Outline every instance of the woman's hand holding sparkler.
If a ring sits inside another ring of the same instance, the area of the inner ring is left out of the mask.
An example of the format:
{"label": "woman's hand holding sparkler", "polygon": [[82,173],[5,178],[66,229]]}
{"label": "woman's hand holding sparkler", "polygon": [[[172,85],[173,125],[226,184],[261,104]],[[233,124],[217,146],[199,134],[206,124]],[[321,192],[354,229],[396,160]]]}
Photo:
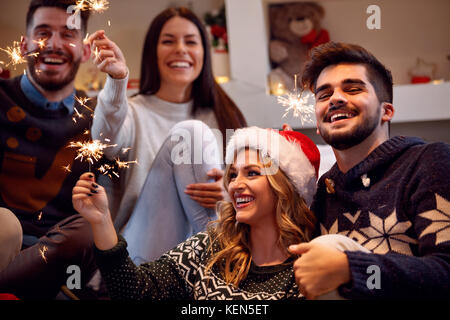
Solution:
{"label": "woman's hand holding sparkler", "polygon": [[108,200],[104,188],[97,184],[96,184],[94,175],[88,172],[83,174],[73,189],[72,196],[72,202],[74,207],[91,225],[93,231],[94,241],[97,248],[101,250],[108,250],[114,247],[118,241],[117,235],[111,217],[108,205]]}
{"label": "woman's hand holding sparkler", "polygon": [[91,47],[92,57],[94,63],[100,71],[107,73],[114,79],[122,79],[126,77],[128,73],[128,69],[126,63],[125,57],[119,47],[112,41],[106,37],[104,30],[99,30],[89,36],[87,40]]}

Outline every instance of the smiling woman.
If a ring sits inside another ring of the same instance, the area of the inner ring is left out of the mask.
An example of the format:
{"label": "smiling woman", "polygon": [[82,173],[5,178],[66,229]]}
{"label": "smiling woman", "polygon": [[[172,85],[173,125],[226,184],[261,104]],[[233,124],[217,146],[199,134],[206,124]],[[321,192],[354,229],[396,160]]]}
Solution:
{"label": "smiling woman", "polygon": [[[198,233],[167,252],[156,260],[137,266],[129,259],[125,239],[117,236],[112,224],[104,189],[99,187],[94,195],[90,192],[94,177],[83,174],[73,191],[74,206],[91,223],[97,248],[97,261],[112,298],[117,299],[157,300],[190,299],[266,299],[273,300],[302,298],[293,273],[293,262],[296,256],[287,250],[290,245],[311,240],[316,218],[307,206],[314,194],[320,155],[318,149],[310,139],[298,132],[288,131],[279,132],[253,127],[236,130],[227,147],[227,159],[232,159],[227,168],[223,183],[232,201],[219,202],[219,218],[204,232]],[[268,137],[278,148],[272,149],[267,143]],[[272,171],[275,162],[277,169]]]}

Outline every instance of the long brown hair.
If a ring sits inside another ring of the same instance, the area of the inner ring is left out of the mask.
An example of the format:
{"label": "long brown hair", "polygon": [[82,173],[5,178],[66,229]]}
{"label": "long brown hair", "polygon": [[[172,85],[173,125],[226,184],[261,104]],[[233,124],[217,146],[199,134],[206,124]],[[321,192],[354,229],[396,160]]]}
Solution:
{"label": "long brown hair", "polygon": [[204,51],[204,58],[202,71],[196,80],[194,81],[192,91],[193,105],[192,116],[200,109],[213,108],[219,128],[224,138],[226,137],[226,129],[235,129],[247,126],[245,118],[232,100],[216,82],[213,76],[209,40],[205,29],[201,21],[193,12],[186,8],[182,7],[177,8],[169,8],[160,13],[152,22],[147,33],[142,57],[140,87],[139,94],[155,94],[160,88],[161,81],[157,63],[157,46],[161,31],[165,23],[170,19],[177,16],[187,19],[196,25],[199,31]]}
{"label": "long brown hair", "polygon": [[[237,223],[235,210],[231,202],[223,201],[218,204],[218,212],[219,218],[210,229],[212,236],[211,251],[215,246],[219,248],[218,252],[213,254],[211,259],[207,266],[206,271],[210,270],[214,267],[218,267],[226,282],[238,286],[241,281],[245,279],[249,271],[252,259],[249,240],[250,228],[247,224]],[[312,239],[316,221],[316,217],[306,204],[304,200],[296,191],[293,185],[287,176],[280,169],[273,175],[267,175],[269,183],[277,197],[276,214],[276,222],[279,230],[278,245],[284,252],[288,256],[293,256],[287,249],[290,245],[308,241]],[[231,164],[226,167],[224,178],[224,185],[226,190],[228,190]],[[270,167],[270,161],[264,164],[264,166]]]}

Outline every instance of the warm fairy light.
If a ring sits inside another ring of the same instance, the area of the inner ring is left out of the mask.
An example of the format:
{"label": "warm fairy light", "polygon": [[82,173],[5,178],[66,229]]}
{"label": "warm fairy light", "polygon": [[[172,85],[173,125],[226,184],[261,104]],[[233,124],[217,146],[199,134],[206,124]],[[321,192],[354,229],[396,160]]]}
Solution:
{"label": "warm fairy light", "polygon": [[104,153],[103,152],[104,149],[117,146],[118,145],[110,145],[101,143],[99,140],[89,141],[83,142],[79,141],[70,143],[68,147],[74,148],[78,148],[77,155],[75,160],[80,159],[82,162],[84,159],[91,164],[101,159]]}
{"label": "warm fairy light", "polygon": [[5,52],[9,57],[10,61],[6,66],[7,67],[11,65],[15,66],[19,64],[25,63],[27,62],[26,57],[27,56],[32,56],[36,57],[39,53],[36,52],[27,54],[25,56],[21,54],[20,42],[14,41],[12,47],[7,47],[6,49],[0,48],[0,50]]}
{"label": "warm fairy light", "polygon": [[314,114],[314,103],[309,103],[309,101],[313,96],[312,94],[303,90],[299,90],[297,87],[297,75],[295,75],[295,86],[293,91],[286,94],[277,98],[278,103],[285,107],[286,107],[285,112],[282,118],[286,117],[289,112],[293,110],[293,116],[301,118],[300,119],[303,126],[305,122],[313,122],[311,115]]}

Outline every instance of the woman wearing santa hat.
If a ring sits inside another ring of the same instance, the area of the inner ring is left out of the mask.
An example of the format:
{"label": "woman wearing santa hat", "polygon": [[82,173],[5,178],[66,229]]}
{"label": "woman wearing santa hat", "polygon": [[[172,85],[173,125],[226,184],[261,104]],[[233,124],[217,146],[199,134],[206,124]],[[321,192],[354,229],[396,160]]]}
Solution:
{"label": "woman wearing santa hat", "polygon": [[293,263],[296,257],[288,249],[290,245],[311,241],[316,220],[309,207],[315,192],[320,155],[316,145],[308,138],[300,133],[291,131],[280,131],[253,127],[236,130],[226,149],[226,167],[223,184],[231,201],[221,201],[218,206],[218,220],[211,224],[207,231],[198,233],[154,261],[137,266],[129,259],[126,240],[117,234],[113,226],[104,189],[95,183],[93,174],[83,174],[73,190],[73,205],[92,225],[96,247],[97,261],[111,297],[115,299],[291,299],[302,298],[293,273]]}

